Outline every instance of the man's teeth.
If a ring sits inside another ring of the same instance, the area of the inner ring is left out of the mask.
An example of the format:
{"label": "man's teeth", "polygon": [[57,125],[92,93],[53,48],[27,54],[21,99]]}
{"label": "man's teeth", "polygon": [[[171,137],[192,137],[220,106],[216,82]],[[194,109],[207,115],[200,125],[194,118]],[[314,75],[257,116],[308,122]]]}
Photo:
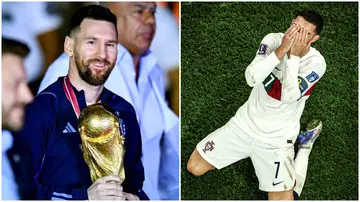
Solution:
{"label": "man's teeth", "polygon": [[94,63],[94,65],[103,67],[104,65],[104,63]]}

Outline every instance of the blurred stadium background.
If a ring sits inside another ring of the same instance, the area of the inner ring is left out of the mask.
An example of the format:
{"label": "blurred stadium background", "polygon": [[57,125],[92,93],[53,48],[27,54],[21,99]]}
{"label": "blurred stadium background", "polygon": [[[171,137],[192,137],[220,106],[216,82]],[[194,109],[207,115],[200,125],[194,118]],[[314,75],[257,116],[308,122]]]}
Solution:
{"label": "blurred stadium background", "polygon": [[320,51],[325,58],[327,65],[325,76],[321,79],[307,103],[301,121],[302,131],[311,119],[321,119],[324,125],[322,133],[317,141],[311,154],[306,182],[300,200],[358,200],[358,2],[352,2],[341,3],[337,2],[325,3],[281,2],[205,3],[183,2],[181,6],[181,118],[181,159],[182,163],[181,170],[181,196],[183,200],[226,200],[259,200],[266,199],[267,194],[258,190],[258,182],[250,159],[246,159],[218,171],[212,171],[200,177],[194,177],[186,171],[187,160],[198,142],[207,135],[225,124],[235,113],[238,108],[248,99],[251,89],[246,83],[244,75],[245,69],[253,59],[263,37],[267,34],[273,32],[285,32],[298,11],[306,9],[312,9],[317,11],[324,17],[324,27],[319,41],[313,46]]}

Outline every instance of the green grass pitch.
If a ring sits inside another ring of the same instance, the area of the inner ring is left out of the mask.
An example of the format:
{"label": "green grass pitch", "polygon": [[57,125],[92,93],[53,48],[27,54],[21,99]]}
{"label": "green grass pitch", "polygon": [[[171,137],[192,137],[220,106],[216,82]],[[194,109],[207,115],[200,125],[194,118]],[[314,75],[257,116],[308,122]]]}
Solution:
{"label": "green grass pitch", "polygon": [[338,2],[326,3],[294,2],[290,3],[280,2],[247,2],[205,3],[183,2],[181,8],[181,163],[181,199],[223,200],[227,199],[236,200],[266,199],[267,194],[258,190],[258,181],[250,159],[243,160],[220,170],[210,172],[200,177],[195,177],[189,174],[186,169],[187,160],[198,142],[207,135],[225,124],[235,113],[238,108],[248,99],[251,89],[246,83],[244,73],[247,66],[253,59],[263,37],[272,32],[285,32],[297,12],[306,9],[313,9],[319,12],[324,18],[324,28],[321,34],[321,38],[313,46],[323,54],[327,64],[327,70],[307,102],[301,121],[302,130],[311,119],[316,118],[322,120],[324,125],[322,133],[317,141],[311,154],[306,182],[300,200],[358,200],[358,3],[342,3]]}

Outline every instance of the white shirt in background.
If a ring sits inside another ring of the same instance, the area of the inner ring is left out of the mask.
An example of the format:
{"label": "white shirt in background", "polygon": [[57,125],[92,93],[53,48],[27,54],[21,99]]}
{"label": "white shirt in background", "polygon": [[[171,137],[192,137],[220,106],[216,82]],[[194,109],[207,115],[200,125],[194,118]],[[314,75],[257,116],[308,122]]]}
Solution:
{"label": "white shirt in background", "polygon": [[[177,22],[170,9],[166,7],[162,6],[158,6],[155,13],[156,27],[156,31],[153,40],[151,44],[150,49],[154,55],[157,60],[158,65],[163,69],[166,74],[171,70],[179,66],[179,30]],[[168,84],[167,78],[165,78],[165,83]]]}
{"label": "white shirt in background", "polygon": [[44,62],[44,57],[39,43],[37,37],[42,34],[56,29],[61,26],[62,21],[61,17],[52,12],[51,7],[52,2],[2,2],[2,36],[3,36],[20,41],[28,45],[30,49],[30,53],[25,60],[25,67],[28,82],[31,82],[39,78]]}
{"label": "white shirt in background", "polygon": [[15,178],[12,167],[11,168],[10,162],[6,153],[12,146],[13,144],[13,138],[12,133],[6,130],[3,130],[2,133],[2,187],[2,200],[20,200],[20,197],[18,191],[18,187],[15,181]]}

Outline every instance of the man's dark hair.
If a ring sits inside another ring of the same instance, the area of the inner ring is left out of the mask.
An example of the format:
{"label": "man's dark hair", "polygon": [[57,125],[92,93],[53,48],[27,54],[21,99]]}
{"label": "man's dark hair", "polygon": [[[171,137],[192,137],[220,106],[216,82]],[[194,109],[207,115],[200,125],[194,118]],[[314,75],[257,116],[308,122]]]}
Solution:
{"label": "man's dark hair", "polygon": [[304,10],[306,11],[301,11],[297,14],[295,18],[299,16],[303,17],[305,20],[315,25],[316,26],[316,30],[315,30],[318,35],[319,35],[323,27],[323,19],[320,14],[313,10]]}
{"label": "man's dark hair", "polygon": [[118,34],[117,29],[117,19],[116,17],[109,9],[99,5],[87,5],[89,6],[82,7],[74,13],[72,17],[71,16],[70,30],[69,35],[71,36],[76,30],[80,28],[80,25],[84,19],[90,19],[95,20],[106,21],[111,23],[115,26],[116,34]]}
{"label": "man's dark hair", "polygon": [[29,47],[25,44],[21,42],[15,40],[2,37],[2,55],[4,55],[6,53],[11,53],[21,57],[21,58],[25,58],[29,53],[30,51]]}

